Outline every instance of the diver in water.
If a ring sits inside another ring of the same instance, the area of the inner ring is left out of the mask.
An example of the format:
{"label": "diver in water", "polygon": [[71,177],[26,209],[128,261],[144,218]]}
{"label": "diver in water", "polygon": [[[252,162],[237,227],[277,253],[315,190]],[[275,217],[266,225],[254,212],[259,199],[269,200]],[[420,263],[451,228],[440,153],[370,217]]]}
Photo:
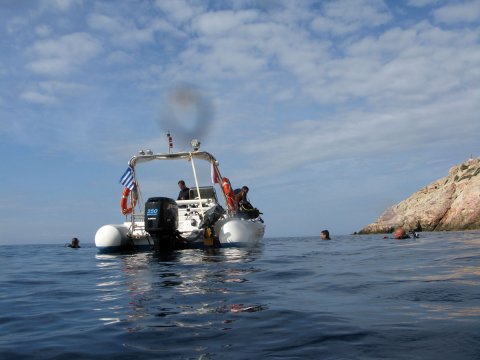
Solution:
{"label": "diver in water", "polygon": [[71,244],[68,244],[67,247],[74,248],[80,248],[79,242],[78,238],[74,237],[75,238],[72,238]]}
{"label": "diver in water", "polygon": [[409,231],[410,236],[414,238],[419,238],[420,236],[416,231],[412,230],[413,231]]}
{"label": "diver in water", "polygon": [[320,238],[323,240],[331,240],[329,233],[329,231],[327,230],[322,230],[320,233]]}
{"label": "diver in water", "polygon": [[[396,240],[404,239],[415,238],[419,238],[420,236],[416,231],[412,230],[407,233],[402,227],[398,227],[393,233],[393,239],[398,239]],[[388,236],[384,236],[383,239],[387,239],[389,238]]]}
{"label": "diver in water", "polygon": [[399,227],[394,232],[394,239],[406,239],[411,237],[405,232],[405,230],[403,228]]}

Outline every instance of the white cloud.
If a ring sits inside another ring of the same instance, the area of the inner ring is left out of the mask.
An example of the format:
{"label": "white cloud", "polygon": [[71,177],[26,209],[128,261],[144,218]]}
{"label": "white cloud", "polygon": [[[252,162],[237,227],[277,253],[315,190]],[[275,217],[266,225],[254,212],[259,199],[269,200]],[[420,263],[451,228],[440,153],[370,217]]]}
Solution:
{"label": "white cloud", "polygon": [[53,8],[62,11],[66,11],[68,10],[75,5],[80,5],[82,4],[82,0],[42,0],[42,6],[46,9]]}
{"label": "white cloud", "polygon": [[61,58],[51,58],[45,59],[37,60],[27,64],[27,68],[33,72],[39,74],[45,75],[60,76],[66,75],[72,71],[72,64],[69,59]]}
{"label": "white cloud", "polygon": [[156,7],[162,10],[167,16],[170,19],[176,23],[184,23],[189,22],[193,18],[195,14],[200,12],[202,9],[191,4],[183,0],[169,1],[160,0],[156,0],[155,3]]}
{"label": "white cloud", "polygon": [[[209,81],[216,79],[247,77],[251,81],[255,78],[268,76],[274,72],[286,69],[295,74],[300,73],[309,78],[316,69],[315,65],[324,61],[330,42],[321,40],[314,41],[306,31],[286,15],[276,22],[270,18],[264,18],[258,13],[226,12],[208,13],[198,21],[193,22],[192,29],[199,35],[185,44],[186,48],[180,55],[181,63],[170,64],[172,74],[184,74],[186,78]],[[218,20],[211,25],[208,20],[213,17]],[[225,21],[220,21],[221,14],[226,15]]]}
{"label": "white cloud", "polygon": [[[461,122],[463,127],[459,136],[470,136],[480,129],[469,114],[477,112],[475,88],[480,79],[480,49],[476,32],[463,29],[449,30],[434,26],[425,21],[415,25],[391,28],[379,34],[358,32],[354,38],[337,43],[334,50],[331,45],[331,38],[315,38],[286,14],[274,18],[264,18],[260,15],[234,27],[229,26],[235,21],[221,22],[204,28],[197,22],[199,36],[183,51],[181,65],[175,64],[173,73],[181,73],[198,79],[203,75],[212,81],[238,76],[243,88],[252,90],[252,97],[261,96],[294,102],[295,96],[306,94],[318,109],[334,107],[333,115],[315,117],[309,124],[286,127],[278,121],[273,121],[278,130],[270,130],[241,149],[255,149],[256,171],[264,175],[285,171],[301,164],[321,161],[339,156],[355,157],[361,154],[371,156],[377,152],[394,152],[438,142],[435,146],[447,146],[449,136],[456,128],[455,121]],[[352,28],[367,29],[373,24],[384,24],[391,17],[379,4],[378,19],[373,15],[368,23],[355,23]],[[282,81],[289,75],[288,89],[281,89]],[[303,155],[290,156],[293,148]],[[458,97],[465,97],[468,102],[454,101]],[[269,82],[253,81],[256,76]],[[191,69],[203,69],[196,73]],[[257,154],[270,154],[264,157]]]}
{"label": "white cloud", "polygon": [[222,78],[229,78],[253,74],[263,69],[266,63],[261,54],[256,55],[247,41],[240,39],[233,41],[230,39],[219,39],[213,43],[209,41],[196,43],[195,46],[187,49],[181,54],[182,64],[187,65],[185,77],[188,77],[188,74],[195,73],[195,68],[199,69],[199,73],[192,75],[196,78],[203,77],[206,79],[211,78],[218,80]]}
{"label": "white cloud", "polygon": [[[156,4],[164,9],[171,7],[170,12],[184,11],[183,16],[177,14],[177,22],[192,22],[187,26],[195,35],[183,44],[184,50],[174,55],[173,60],[142,68],[135,72],[124,72],[122,77],[135,76],[134,83],[162,82],[162,78],[172,82],[186,79],[196,81],[203,79],[210,89],[223,89],[221,84],[224,79],[235,79],[238,86],[234,93],[244,98],[262,96],[274,102],[288,101],[293,103],[303,97],[316,106],[339,107],[350,104],[351,100],[361,108],[382,113],[382,109],[421,108],[437,98],[444,98],[480,81],[478,67],[479,52],[476,32],[463,30],[445,30],[425,22],[412,26],[391,28],[378,35],[372,32],[363,33],[373,26],[387,24],[391,16],[382,3],[374,1],[343,1],[326,3],[321,9],[323,17],[337,23],[338,29],[329,29],[336,34],[343,33],[348,35],[352,29],[362,29],[354,36],[332,46],[333,36],[316,37],[307,27],[315,13],[301,3],[293,14],[285,8],[276,8],[274,14],[266,14],[257,10],[211,11],[199,16],[196,9],[175,9],[175,5]],[[89,27],[111,36],[112,45],[134,43],[139,46],[149,44],[158,29],[171,26],[165,20],[146,16],[140,23],[134,19],[94,14],[88,17]],[[65,54],[69,48],[67,38],[63,37],[55,41],[38,42],[33,51],[40,58],[28,66],[39,74],[68,73],[78,64],[91,58],[99,49],[94,46],[94,51],[80,51],[75,56],[78,62]],[[62,91],[44,85],[30,89],[23,98],[31,100],[43,94],[45,103],[61,99]],[[105,58],[109,64],[130,64],[136,58],[132,51],[114,50]],[[341,129],[344,134],[361,134],[361,127],[369,128],[363,121],[361,125],[353,123]],[[335,131],[329,128],[312,127],[306,133]],[[307,141],[301,145],[313,149],[316,141]],[[85,34],[84,39],[99,44],[92,36]],[[181,31],[170,28],[169,34]],[[317,122],[321,124],[325,118],[318,118]],[[146,85],[141,89],[155,89]],[[249,117],[247,108],[243,117]]]}
{"label": "white cloud", "polygon": [[344,57],[331,57],[317,65],[312,63],[312,67],[316,66],[316,70],[299,74],[308,94],[322,103],[340,103],[352,100],[365,100],[371,104],[402,104],[407,107],[413,104],[429,101],[438,95],[457,90],[461,86],[472,86],[480,80],[476,72],[472,71],[480,66],[478,57],[479,47],[475,45],[475,36],[472,32],[463,30],[451,31],[439,29],[426,24],[422,24],[417,27],[404,29],[396,28],[387,31],[378,37],[365,37],[344,47]]}
{"label": "white cloud", "polygon": [[24,92],[19,95],[22,99],[32,103],[40,104],[45,105],[51,105],[55,104],[59,101],[53,96],[48,95],[39,93],[39,92],[29,90]]}
{"label": "white cloud", "polygon": [[416,7],[422,7],[435,4],[439,2],[439,0],[408,0],[408,5]]}
{"label": "white cloud", "polygon": [[79,83],[66,82],[52,81],[44,81],[39,83],[38,82],[38,87],[50,93],[55,93],[65,95],[77,94],[83,92],[88,91],[89,87]]}
{"label": "white cloud", "polygon": [[35,32],[39,35],[44,37],[50,35],[51,31],[51,29],[49,26],[45,25],[40,25],[35,28]]}
{"label": "white cloud", "polygon": [[457,23],[465,22],[469,23],[480,20],[480,2],[477,0],[457,4],[447,5],[438,9],[433,12],[434,17],[438,22],[450,24]]}
{"label": "white cloud", "polygon": [[135,58],[133,55],[123,51],[114,51],[106,57],[106,61],[111,64],[124,64],[133,62]]}
{"label": "white cloud", "polygon": [[38,104],[49,105],[60,104],[60,99],[67,96],[77,95],[83,93],[90,88],[82,84],[56,81],[44,81],[30,86],[29,88],[23,91],[20,96],[23,100]]}
{"label": "white cloud", "polygon": [[376,0],[341,0],[328,2],[323,5],[323,16],[316,16],[311,25],[313,29],[320,33],[331,32],[334,34],[341,35],[352,33],[359,30],[383,25],[389,22],[392,17],[388,9],[382,1]]}
{"label": "white cloud", "polygon": [[[178,75],[191,81],[208,82],[211,86],[226,79],[237,79],[244,90],[278,101],[305,97],[316,104],[336,107],[353,102],[362,107],[410,107],[428,103],[439,96],[453,94],[465,86],[473,86],[480,79],[474,69],[478,69],[478,54],[477,37],[473,31],[441,29],[425,22],[412,26],[390,28],[379,35],[356,33],[353,38],[337,43],[332,47],[332,38],[326,37],[319,38],[308,32],[297,18],[310,19],[307,8],[297,8],[295,16],[285,12],[266,17],[261,13],[237,12],[232,11],[207,13],[193,22],[191,27],[199,36],[185,44],[186,48],[179,56],[180,61],[166,65],[163,77],[179,81]],[[381,24],[390,19],[390,15],[381,2],[366,2],[365,18],[356,23],[354,13],[340,10],[351,6],[360,6],[363,2],[347,2],[329,3],[328,14],[333,18],[343,16],[343,22],[354,21],[354,26],[366,30],[373,24]]]}
{"label": "white cloud", "polygon": [[114,33],[123,32],[124,26],[120,24],[120,21],[111,17],[101,14],[90,14],[87,19],[88,25],[92,28],[96,30],[101,30],[110,33]]}
{"label": "white cloud", "polygon": [[73,71],[79,66],[83,64],[99,54],[102,50],[100,43],[90,35],[86,33],[75,33],[63,36],[55,40],[43,40],[35,43],[30,50],[35,60],[31,61],[26,67],[36,73],[44,75],[60,76],[65,75]]}
{"label": "white cloud", "polygon": [[12,34],[16,33],[27,26],[28,24],[28,19],[24,17],[15,17],[13,18],[8,20],[6,25],[7,33]]}
{"label": "white cloud", "polygon": [[185,35],[162,19],[156,18],[148,19],[144,25],[140,27],[131,19],[113,17],[96,13],[88,16],[87,21],[90,28],[103,32],[109,36],[109,41],[114,45],[129,49],[137,48],[154,42],[154,36],[156,32],[164,32],[177,37],[182,37]]}
{"label": "white cloud", "polygon": [[435,101],[429,104],[407,109],[403,108],[379,108],[368,112],[357,110],[331,115],[325,118],[300,121],[292,123],[286,127],[271,130],[260,138],[244,143],[241,149],[252,160],[249,167],[254,167],[254,172],[257,177],[271,176],[332,159],[353,158],[360,158],[405,152],[415,148],[417,152],[433,147],[446,149],[457,146],[458,139],[466,139],[473,140],[480,129],[480,124],[475,119],[475,115],[480,109],[480,90],[470,90],[459,93],[459,98],[444,97],[441,102]]}
{"label": "white cloud", "polygon": [[[156,18],[151,22],[150,27],[153,32],[158,32],[173,36],[174,40],[178,40],[174,38],[186,38],[186,35],[184,31],[180,29],[175,27],[168,22],[163,19]],[[163,36],[164,39],[167,36]]]}
{"label": "white cloud", "polygon": [[255,21],[258,16],[257,12],[253,10],[246,10],[244,11],[224,11],[208,12],[195,19],[195,29],[203,35],[212,36],[220,36],[224,37],[228,32],[246,24]]}

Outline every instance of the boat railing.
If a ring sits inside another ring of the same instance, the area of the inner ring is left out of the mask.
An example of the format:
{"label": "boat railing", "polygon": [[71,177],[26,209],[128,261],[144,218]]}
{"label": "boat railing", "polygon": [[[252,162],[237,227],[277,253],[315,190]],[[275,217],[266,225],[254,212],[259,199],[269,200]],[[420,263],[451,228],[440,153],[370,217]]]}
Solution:
{"label": "boat railing", "polygon": [[130,230],[131,233],[143,232],[145,231],[144,214],[142,213],[138,214],[133,214],[132,216],[132,220]]}
{"label": "boat railing", "polygon": [[203,205],[207,205],[212,204],[214,203],[214,199],[210,198],[207,198],[205,199],[182,200],[178,200],[176,201],[177,205],[182,206],[191,205],[195,205],[199,206],[201,201],[202,206]]}

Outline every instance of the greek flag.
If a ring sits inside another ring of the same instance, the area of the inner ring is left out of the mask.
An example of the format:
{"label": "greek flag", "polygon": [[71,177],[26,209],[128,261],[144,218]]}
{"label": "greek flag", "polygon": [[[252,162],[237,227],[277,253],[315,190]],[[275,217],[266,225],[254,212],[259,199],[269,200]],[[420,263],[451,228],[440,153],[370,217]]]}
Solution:
{"label": "greek flag", "polygon": [[135,186],[134,178],[134,174],[133,170],[131,166],[130,165],[120,179],[120,184],[128,188],[132,191],[134,190]]}

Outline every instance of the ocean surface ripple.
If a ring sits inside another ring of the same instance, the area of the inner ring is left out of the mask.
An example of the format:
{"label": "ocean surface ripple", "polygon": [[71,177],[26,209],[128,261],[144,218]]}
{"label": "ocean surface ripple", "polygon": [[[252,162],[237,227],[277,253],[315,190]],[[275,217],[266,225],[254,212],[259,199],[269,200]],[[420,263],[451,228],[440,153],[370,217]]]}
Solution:
{"label": "ocean surface ripple", "polygon": [[102,358],[131,359],[463,359],[480,359],[480,231],[464,232],[421,233],[421,238],[403,240],[383,239],[382,235],[332,237],[332,241],[322,241],[316,237],[266,238],[262,246],[251,249],[185,250],[165,254],[149,252],[107,255],[99,254],[93,245],[85,244],[78,250],[58,245],[0,246],[0,359],[98,359]]}

